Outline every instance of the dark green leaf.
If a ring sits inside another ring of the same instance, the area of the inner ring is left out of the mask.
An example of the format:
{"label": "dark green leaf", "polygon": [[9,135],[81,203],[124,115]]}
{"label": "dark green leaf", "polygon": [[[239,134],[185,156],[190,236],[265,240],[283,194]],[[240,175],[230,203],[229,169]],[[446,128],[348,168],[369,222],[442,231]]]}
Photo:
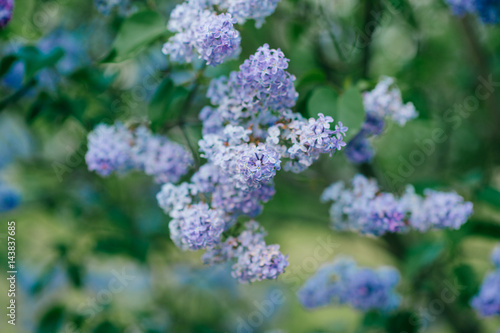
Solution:
{"label": "dark green leaf", "polygon": [[[308,85],[315,84],[324,84],[326,80],[326,76],[323,70],[316,69],[308,72],[301,76],[297,82],[297,86],[296,84],[297,89],[301,89]],[[336,92],[335,95],[337,96]]]}
{"label": "dark green leaf", "polygon": [[12,66],[17,60],[18,59],[17,56],[13,55],[7,55],[9,56],[5,56],[0,62],[0,77],[3,77],[9,71]]}
{"label": "dark green leaf", "polygon": [[123,331],[110,322],[104,322],[100,324],[93,330],[93,333],[120,333]]}
{"label": "dark green leaf", "polygon": [[412,312],[406,311],[401,311],[391,315],[388,319],[386,324],[386,328],[388,333],[403,333],[401,332],[410,333],[415,333],[419,332],[420,326],[420,322],[417,314]]}
{"label": "dark green leaf", "polygon": [[179,86],[175,86],[173,82],[170,78],[165,78],[157,89],[149,105],[148,112],[153,130],[157,130],[163,126],[166,121],[178,118],[184,110],[182,110],[185,101],[189,94],[189,92],[186,88]]}
{"label": "dark green leaf", "polygon": [[440,241],[438,242],[425,242],[423,241],[409,250],[406,259],[405,266],[407,274],[412,277],[416,276],[423,269],[427,267],[437,260],[441,255],[445,249],[444,243]]}
{"label": "dark green leaf", "polygon": [[64,307],[58,305],[51,308],[43,315],[38,324],[37,333],[50,333],[59,332],[59,330],[63,321],[64,312]]}
{"label": "dark green leaf", "polygon": [[483,201],[495,207],[500,209],[500,191],[499,191],[492,187],[485,187],[477,192],[476,196],[477,200]]}
{"label": "dark green leaf", "polygon": [[65,54],[62,48],[58,47],[52,50],[47,54],[42,53],[36,48],[32,46],[25,46],[18,51],[18,57],[24,62],[25,66],[25,81],[29,81],[36,73],[42,69],[54,66]]}

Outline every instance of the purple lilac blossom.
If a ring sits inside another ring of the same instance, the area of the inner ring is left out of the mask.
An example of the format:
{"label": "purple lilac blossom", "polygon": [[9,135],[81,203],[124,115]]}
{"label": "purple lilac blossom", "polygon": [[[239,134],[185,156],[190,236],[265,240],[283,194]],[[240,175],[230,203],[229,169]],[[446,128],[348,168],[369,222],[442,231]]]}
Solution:
{"label": "purple lilac blossom", "polygon": [[453,192],[440,192],[432,190],[426,190],[423,197],[416,194],[413,186],[408,186],[404,195],[398,198],[389,193],[381,192],[375,180],[368,179],[361,175],[356,175],[352,181],[352,188],[347,188],[342,181],[333,184],[324,191],[321,198],[323,202],[333,201],[330,209],[331,227],[335,230],[349,230],[368,235],[379,236],[387,233],[404,232],[411,228],[423,232],[432,229],[458,229],[464,224],[472,213],[472,203],[464,201],[462,197]]}
{"label": "purple lilac blossom", "polygon": [[123,173],[133,169],[142,170],[147,174],[153,176],[157,183],[177,182],[187,171],[189,167],[193,162],[193,158],[189,152],[180,145],[169,140],[165,137],[152,134],[149,130],[142,126],[132,131],[120,123],[113,125],[99,124],[88,136],[88,151],[85,157],[89,170],[95,171],[102,176],[108,176],[112,173]]}
{"label": "purple lilac blossom", "polygon": [[493,251],[491,257],[492,261],[495,266],[495,271],[487,275],[484,280],[477,295],[472,299],[471,304],[481,316],[487,316],[500,315],[500,245],[497,245]]}
{"label": "purple lilac blossom", "polygon": [[9,22],[11,20],[14,6],[14,0],[0,0],[0,29],[4,28]]}
{"label": "purple lilac blossom", "polygon": [[372,91],[363,93],[363,99],[366,115],[366,119],[359,133],[347,145],[345,153],[349,161],[356,164],[367,163],[371,161],[374,155],[374,151],[369,140],[371,138],[381,134],[384,127],[384,118],[390,118],[400,126],[404,126],[406,122],[419,116],[412,103],[403,104],[400,90],[394,86],[394,78],[384,77]]}
{"label": "purple lilac blossom", "polygon": [[[279,245],[267,245],[264,240],[264,230],[254,221],[246,222],[244,231],[235,236],[226,237],[220,244],[214,237],[190,232],[190,239],[195,238],[197,242],[186,240],[184,229],[176,217],[197,204],[216,212],[224,224],[223,229],[230,233],[240,217],[254,218],[260,214],[264,203],[270,200],[275,192],[273,180],[285,161],[284,168],[296,172],[303,171],[323,154],[331,154],[345,146],[343,139],[348,129],[340,123],[334,124],[332,118],[319,113],[318,118],[306,119],[289,109],[295,105],[297,95],[293,83],[295,78],[286,71],[288,61],[280,50],[273,50],[266,44],[240,66],[240,71],[232,72],[230,76],[212,80],[207,95],[214,106],[205,106],[200,115],[203,125],[203,138],[199,141],[200,155],[208,161],[192,176],[190,181],[179,185],[165,184],[157,197],[159,205],[172,219],[170,227],[172,240],[182,249],[206,249],[203,260],[207,265],[229,261],[233,263],[233,276],[241,282],[252,282],[267,279],[275,279],[288,265],[287,258],[279,250]],[[173,28],[179,30],[183,29],[183,22],[178,20]],[[200,245],[192,246],[193,242]]]}
{"label": "purple lilac blossom", "polygon": [[171,238],[178,247],[182,249],[196,250],[209,248],[214,246],[220,242],[221,236],[224,229],[224,222],[219,211],[210,209],[208,205],[204,203],[197,203],[183,208],[182,210],[175,210],[171,215],[173,218],[169,224],[170,234]]}
{"label": "purple lilac blossom", "polygon": [[208,65],[216,66],[229,58],[235,57],[239,54],[241,38],[239,33],[232,25],[237,22],[229,13],[219,14],[207,8],[207,4],[201,1],[195,1],[191,0],[177,6],[172,12],[167,29],[175,33],[163,47],[162,52],[170,57],[172,61],[181,63],[193,61],[196,52],[199,58],[204,59]]}
{"label": "purple lilac blossom", "polygon": [[366,311],[377,309],[383,311],[393,311],[400,305],[400,296],[394,291],[399,281],[400,276],[398,271],[391,267],[382,267],[375,270],[374,269],[358,267],[356,263],[352,259],[346,258],[339,258],[333,262],[323,266],[310,278],[304,284],[297,294],[299,299],[303,306],[310,309],[334,304],[339,305],[344,304],[348,304],[359,310]]}
{"label": "purple lilac blossom", "polygon": [[266,245],[264,240],[265,234],[264,230],[254,221],[250,221],[245,224],[245,229],[237,238],[229,237],[225,242],[214,248],[206,252],[203,257],[203,261],[207,264],[212,264],[233,261],[232,274],[240,283],[260,281],[267,279],[276,279],[279,275],[283,273],[288,264],[288,256],[284,256],[279,250],[279,245]]}

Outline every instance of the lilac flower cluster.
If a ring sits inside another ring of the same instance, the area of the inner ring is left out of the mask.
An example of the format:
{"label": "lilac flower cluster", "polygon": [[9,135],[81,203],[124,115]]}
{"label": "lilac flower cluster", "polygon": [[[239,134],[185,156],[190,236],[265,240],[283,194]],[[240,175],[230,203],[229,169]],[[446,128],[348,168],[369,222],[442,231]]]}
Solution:
{"label": "lilac flower cluster", "polygon": [[456,15],[462,16],[467,13],[477,14],[483,23],[494,24],[498,23],[500,20],[500,2],[497,0],[447,0],[448,4]]}
{"label": "lilac flower cluster", "polygon": [[462,197],[453,192],[440,192],[428,189],[424,193],[424,197],[417,195],[411,185],[407,186],[405,194],[398,198],[390,193],[381,192],[375,180],[368,179],[361,175],[356,175],[352,181],[352,188],[346,188],[342,181],[333,184],[326,189],[322,196],[322,202],[333,201],[330,211],[330,215],[333,229],[340,230],[350,230],[369,235],[379,236],[387,233],[404,232],[412,228],[422,232],[432,229],[442,229],[446,228],[459,229],[467,220],[472,213],[472,203],[464,201]]}
{"label": "lilac flower cluster", "polygon": [[[254,218],[261,213],[263,204],[271,199],[275,192],[273,180],[283,163],[285,169],[299,172],[311,165],[323,153],[331,154],[345,145],[343,141],[347,128],[339,124],[332,128],[333,119],[320,114],[318,119],[305,119],[289,109],[294,106],[297,95],[293,85],[294,77],[285,71],[289,63],[280,50],[273,50],[266,44],[240,66],[240,71],[231,73],[229,77],[212,80],[208,95],[215,107],[207,107],[199,114],[203,124],[203,137],[199,143],[201,156],[208,160],[192,177],[190,182],[177,185],[165,184],[157,197],[159,204],[172,219],[170,226],[172,240],[182,249],[206,249],[204,261],[211,264],[224,261],[233,261],[233,275],[241,282],[276,278],[287,265],[287,258],[279,252],[279,245],[265,245],[263,229],[255,221],[247,222],[245,230],[237,236],[224,238],[221,234],[224,230],[232,234],[236,221],[242,216]],[[192,210],[196,213],[185,213]]]}
{"label": "lilac flower cluster", "polygon": [[500,245],[497,245],[492,254],[491,259],[496,268],[496,270],[486,276],[477,295],[472,299],[471,304],[482,316],[487,316],[500,315]]}
{"label": "lilac flower cluster", "polygon": [[368,162],[374,157],[374,151],[369,141],[369,138],[380,135],[384,128],[384,118],[390,118],[400,126],[404,126],[406,122],[419,116],[412,103],[403,104],[400,90],[394,86],[394,78],[384,77],[372,91],[363,93],[363,101],[366,114],[366,119],[360,131],[347,146],[345,152],[347,157],[351,162],[356,164]]}
{"label": "lilac flower cluster", "polygon": [[237,22],[241,24],[248,19],[255,19],[258,28],[263,24],[265,18],[273,13],[279,0],[252,1],[244,0],[188,0],[184,3],[179,5],[173,10],[167,27],[169,31],[175,33],[163,47],[163,53],[168,56],[172,61],[181,63],[192,62],[196,55],[210,65],[215,66],[222,63],[227,59],[234,58],[239,54],[241,38],[239,33],[234,26]]}
{"label": "lilac flower cluster", "polygon": [[391,311],[396,309],[399,305],[401,300],[399,295],[395,292],[395,288],[399,282],[400,276],[398,271],[391,267],[381,267],[376,270],[368,268],[358,267],[354,260],[347,258],[339,258],[333,262],[323,266],[310,278],[306,282],[298,292],[298,297],[303,306],[310,309],[333,304],[347,304],[361,311],[367,311],[377,309],[381,311]]}
{"label": "lilac flower cluster", "polygon": [[14,0],[0,0],[0,29],[4,28],[8,23],[11,19],[14,5]]}
{"label": "lilac flower cluster", "polygon": [[162,52],[170,57],[172,61],[181,63],[193,61],[196,51],[199,57],[205,60],[207,64],[215,66],[221,63],[226,59],[236,57],[240,51],[240,44],[241,40],[239,32],[235,29],[233,25],[236,21],[229,13],[219,14],[206,8],[206,1],[194,0],[189,0],[175,8],[171,14],[168,29],[175,33],[163,47]]}
{"label": "lilac flower cluster", "polygon": [[164,137],[152,134],[149,130],[141,126],[132,131],[120,123],[112,125],[99,124],[88,136],[88,151],[85,157],[89,170],[95,171],[102,176],[107,176],[114,172],[123,173],[133,169],[143,170],[146,174],[153,176],[157,183],[177,182],[187,171],[193,160],[192,155],[180,145],[171,141]]}
{"label": "lilac flower cluster", "polygon": [[223,242],[216,247],[208,250],[203,256],[203,261],[207,264],[212,264],[230,261],[234,261],[232,268],[232,275],[241,282],[251,282],[260,281],[266,279],[276,279],[279,275],[283,273],[288,264],[288,256],[284,256],[279,250],[279,245],[266,245],[264,238],[266,234],[261,226],[256,222],[252,220],[245,224],[245,230],[237,237],[229,237]]}
{"label": "lilac flower cluster", "polygon": [[288,60],[280,50],[272,50],[266,44],[241,65],[239,72],[232,72],[230,76],[213,80],[207,94],[215,108],[208,107],[204,109],[200,116],[204,124],[204,138],[199,144],[204,157],[224,169],[227,174],[237,177],[242,187],[246,186],[255,187],[272,179],[281,167],[281,160],[287,159],[283,165],[285,170],[300,172],[308,167],[323,154],[331,154],[345,145],[343,138],[347,130],[341,123],[331,128],[333,121],[331,117],[320,114],[318,119],[306,119],[290,110],[295,104],[298,95],[293,85],[295,78],[286,71]]}

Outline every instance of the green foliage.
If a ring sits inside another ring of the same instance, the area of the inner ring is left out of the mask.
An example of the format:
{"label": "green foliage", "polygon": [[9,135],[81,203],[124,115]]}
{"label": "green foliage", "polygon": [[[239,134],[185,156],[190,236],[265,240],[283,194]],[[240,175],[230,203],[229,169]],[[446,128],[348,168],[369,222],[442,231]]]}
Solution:
{"label": "green foliage", "polygon": [[106,62],[117,62],[125,60],[133,56],[150,44],[161,37],[165,35],[166,31],[165,26],[165,22],[163,18],[158,12],[152,11],[143,11],[134,14],[130,17],[124,20],[112,45],[112,49],[103,61]]}

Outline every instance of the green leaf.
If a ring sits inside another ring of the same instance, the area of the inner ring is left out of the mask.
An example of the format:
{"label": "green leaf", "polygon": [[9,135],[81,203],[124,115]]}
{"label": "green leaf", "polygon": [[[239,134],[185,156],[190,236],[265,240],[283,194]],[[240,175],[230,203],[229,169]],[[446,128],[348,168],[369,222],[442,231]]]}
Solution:
{"label": "green leaf", "polygon": [[18,60],[17,56],[13,55],[6,55],[0,62],[0,77],[3,77],[10,69],[14,63]]}
{"label": "green leaf", "polygon": [[470,303],[471,298],[476,294],[479,288],[479,284],[476,278],[474,271],[470,265],[465,264],[461,264],[454,268],[453,272],[462,288],[458,294],[459,301],[463,306],[467,307]]}
{"label": "green leaf", "polygon": [[98,325],[93,331],[93,333],[119,333],[123,331],[121,330],[112,323],[107,321]]}
{"label": "green leaf", "polygon": [[54,66],[65,54],[62,48],[58,47],[52,50],[47,54],[40,52],[36,47],[30,46],[22,47],[17,54],[20,59],[24,62],[25,66],[25,80],[26,82],[33,78],[36,73],[42,69]]}
{"label": "green leaf", "polygon": [[365,119],[365,113],[362,96],[359,90],[355,87],[351,87],[346,90],[340,97],[338,100],[338,116],[333,118],[337,122],[339,121],[343,123],[343,125],[348,127],[347,134],[345,140],[348,141],[356,135],[360,130]]}
{"label": "green leaf", "polygon": [[[319,69],[315,69],[310,71],[309,71],[303,75],[299,78],[296,85],[297,89],[301,89],[308,85],[313,84],[324,84],[326,80],[326,77],[325,72]],[[337,96],[336,91],[335,94]]]}
{"label": "green leaf", "polygon": [[386,324],[386,328],[388,333],[400,333],[404,332],[409,333],[416,333],[420,331],[419,319],[417,314],[412,312],[406,311],[400,311],[391,315],[388,319]]}
{"label": "green leaf", "polygon": [[477,192],[476,195],[477,200],[483,201],[495,207],[496,208],[500,208],[500,191],[499,191],[492,187],[485,187]]}
{"label": "green leaf", "polygon": [[64,312],[64,307],[57,305],[48,310],[41,318],[36,332],[39,333],[50,333],[59,332],[59,328],[61,327],[63,320]]}
{"label": "green leaf", "polygon": [[173,82],[170,78],[166,78],[160,84],[151,100],[148,110],[149,119],[151,120],[151,126],[154,131],[162,127],[166,121],[176,119],[181,115],[184,103],[190,92],[186,88],[179,86],[175,86]]}
{"label": "green leaf", "polygon": [[135,55],[145,47],[167,33],[165,22],[163,18],[157,11],[143,11],[134,14],[123,22],[115,40],[114,40],[112,49],[103,61],[104,62],[119,62],[127,59]]}
{"label": "green leaf", "polygon": [[423,241],[416,246],[412,247],[408,252],[406,259],[405,266],[407,275],[411,277],[417,276],[421,271],[429,266],[437,260],[441,256],[445,249],[444,243],[440,241],[433,242],[427,241]]}
{"label": "green leaf", "polygon": [[307,108],[309,116],[313,117],[317,117],[318,113],[322,113],[325,115],[332,116],[336,122],[338,119],[337,113],[338,111],[337,104],[338,96],[335,90],[328,86],[323,86],[315,89],[310,97],[307,102]]}

